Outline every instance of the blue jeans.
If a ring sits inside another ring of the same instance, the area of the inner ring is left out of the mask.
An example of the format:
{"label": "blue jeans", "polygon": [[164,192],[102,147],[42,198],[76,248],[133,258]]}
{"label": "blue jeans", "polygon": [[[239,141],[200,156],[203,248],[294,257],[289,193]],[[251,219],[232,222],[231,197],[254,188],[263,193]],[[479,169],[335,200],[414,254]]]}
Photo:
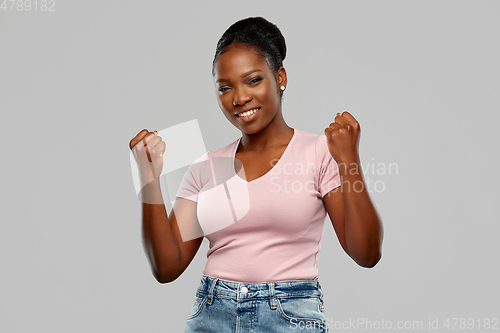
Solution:
{"label": "blue jeans", "polygon": [[258,333],[313,332],[324,333],[330,331],[324,316],[323,291],[318,280],[303,280],[281,281],[261,283],[247,283],[230,281],[203,275],[199,286],[196,292],[193,306],[187,318],[185,333],[197,332],[232,333]]}

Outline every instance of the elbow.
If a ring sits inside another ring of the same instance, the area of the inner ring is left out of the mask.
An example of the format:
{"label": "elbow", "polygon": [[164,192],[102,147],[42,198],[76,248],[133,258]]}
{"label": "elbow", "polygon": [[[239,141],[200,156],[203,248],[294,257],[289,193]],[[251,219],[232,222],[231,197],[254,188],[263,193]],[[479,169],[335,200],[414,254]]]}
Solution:
{"label": "elbow", "polygon": [[175,279],[164,278],[158,277],[155,276],[156,279],[158,283],[162,284],[166,284],[174,281]]}
{"label": "elbow", "polygon": [[158,272],[153,272],[153,274],[158,283],[162,284],[166,284],[175,281],[179,276],[180,275],[166,274],[162,274]]}
{"label": "elbow", "polygon": [[357,262],[361,267],[367,268],[371,268],[375,267],[380,260],[382,256],[381,252],[378,252],[364,259]]}
{"label": "elbow", "polygon": [[172,277],[174,278],[168,277],[163,277],[155,276],[156,279],[158,283],[162,284],[166,284],[174,281],[178,278],[176,277]]}
{"label": "elbow", "polygon": [[175,261],[162,262],[160,261],[154,262],[156,261],[151,260],[151,270],[152,274],[158,283],[163,284],[169,283],[174,281],[178,279],[182,274],[186,268],[183,269],[180,264]]}

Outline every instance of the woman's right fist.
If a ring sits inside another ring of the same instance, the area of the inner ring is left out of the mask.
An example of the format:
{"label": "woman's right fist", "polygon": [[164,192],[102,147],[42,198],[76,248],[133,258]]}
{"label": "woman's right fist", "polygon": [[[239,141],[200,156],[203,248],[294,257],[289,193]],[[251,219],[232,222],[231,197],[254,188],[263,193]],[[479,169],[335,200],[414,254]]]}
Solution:
{"label": "woman's right fist", "polygon": [[130,141],[129,146],[137,163],[139,171],[141,184],[141,188],[152,181],[159,178],[162,172],[163,164],[163,155],[166,149],[166,145],[156,131],[150,132],[144,128]]}

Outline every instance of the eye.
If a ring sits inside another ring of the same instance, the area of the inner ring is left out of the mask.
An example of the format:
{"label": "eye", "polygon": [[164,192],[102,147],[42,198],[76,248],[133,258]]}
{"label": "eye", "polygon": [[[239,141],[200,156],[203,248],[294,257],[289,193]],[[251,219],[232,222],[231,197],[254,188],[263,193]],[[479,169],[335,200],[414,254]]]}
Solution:
{"label": "eye", "polygon": [[253,79],[248,83],[252,84],[255,84],[262,80],[262,79],[261,77],[257,77]]}
{"label": "eye", "polygon": [[218,90],[220,94],[221,94],[228,90],[230,88],[226,87],[220,87]]}

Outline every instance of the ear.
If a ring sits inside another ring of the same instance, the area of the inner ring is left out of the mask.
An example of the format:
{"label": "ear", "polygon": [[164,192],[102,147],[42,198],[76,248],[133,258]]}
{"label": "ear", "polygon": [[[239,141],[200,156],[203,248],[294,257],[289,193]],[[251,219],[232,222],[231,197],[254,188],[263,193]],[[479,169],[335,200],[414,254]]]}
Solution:
{"label": "ear", "polygon": [[287,74],[285,69],[283,66],[279,66],[281,67],[278,70],[277,77],[278,87],[281,87],[283,84],[286,88],[287,82]]}

